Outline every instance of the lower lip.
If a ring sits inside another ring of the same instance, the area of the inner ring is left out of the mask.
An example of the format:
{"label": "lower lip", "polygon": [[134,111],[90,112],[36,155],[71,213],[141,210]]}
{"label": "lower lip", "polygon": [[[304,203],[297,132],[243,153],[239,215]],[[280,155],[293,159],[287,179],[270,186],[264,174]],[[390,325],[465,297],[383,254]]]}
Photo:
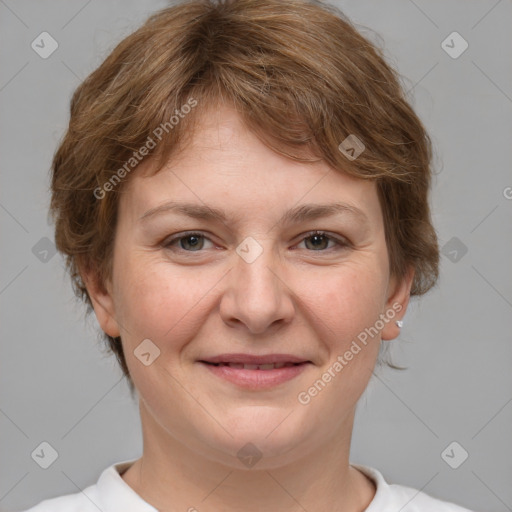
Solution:
{"label": "lower lip", "polygon": [[311,363],[303,363],[283,368],[268,370],[261,370],[239,369],[230,367],[226,365],[218,366],[201,362],[202,365],[206,367],[214,374],[243,388],[257,390],[262,389],[271,388],[290,380],[296,377],[304,371]]}

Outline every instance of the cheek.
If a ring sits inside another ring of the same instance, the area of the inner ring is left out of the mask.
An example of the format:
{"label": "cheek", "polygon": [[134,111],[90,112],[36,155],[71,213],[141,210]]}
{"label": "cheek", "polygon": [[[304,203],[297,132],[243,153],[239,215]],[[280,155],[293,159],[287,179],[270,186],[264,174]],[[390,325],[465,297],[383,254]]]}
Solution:
{"label": "cheek", "polygon": [[345,265],[336,269],[331,269],[323,274],[319,273],[315,276],[311,276],[301,284],[301,294],[306,300],[308,307],[315,314],[317,323],[326,329],[324,333],[331,342],[341,348],[347,344],[365,328],[373,325],[382,311],[386,282],[379,264],[362,264],[355,263]]}
{"label": "cheek", "polygon": [[315,331],[322,346],[324,355],[316,376],[302,392],[298,399],[302,405],[305,399],[312,408],[310,413],[322,415],[325,410],[347,410],[354,406],[368,384],[374,369],[380,346],[380,333],[374,328],[384,305],[383,299],[387,283],[378,264],[373,267],[369,266],[350,265],[333,274],[329,280],[325,280],[321,292],[317,286],[317,292],[310,300],[310,306],[316,314],[317,322]]}
{"label": "cheek", "polygon": [[125,337],[129,345],[138,344],[143,339],[148,338],[154,340],[161,349],[165,346],[164,341],[169,339],[186,341],[188,336],[196,327],[204,307],[208,303],[207,291],[212,292],[218,277],[209,273],[187,269],[180,269],[159,258],[146,257],[135,258],[123,266],[123,275],[119,275],[119,299],[116,310],[126,332]]}

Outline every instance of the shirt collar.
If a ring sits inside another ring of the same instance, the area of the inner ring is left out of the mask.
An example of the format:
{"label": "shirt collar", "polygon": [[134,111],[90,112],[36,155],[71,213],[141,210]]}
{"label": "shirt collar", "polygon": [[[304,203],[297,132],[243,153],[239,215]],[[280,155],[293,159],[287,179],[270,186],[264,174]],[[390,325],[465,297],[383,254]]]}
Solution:
{"label": "shirt collar", "polygon": [[98,492],[104,509],[110,512],[125,512],[129,511],[146,512],[158,512],[158,510],[144,500],[122,479],[121,474],[131,466],[137,459],[131,459],[118,462],[109,467],[103,471],[97,483]]}
{"label": "shirt collar", "polygon": [[[158,512],[158,510],[144,500],[122,479],[121,474],[129,468],[137,459],[130,459],[115,463],[103,471],[97,483],[98,492],[101,498],[101,502],[105,509],[114,512],[125,512],[131,510],[135,510],[138,512]],[[350,465],[359,470],[371,479],[374,483],[376,487],[376,493],[370,505],[366,508],[364,512],[381,512],[384,506],[388,505],[388,497],[387,488],[389,487],[382,474],[376,469],[361,465],[355,464]]]}

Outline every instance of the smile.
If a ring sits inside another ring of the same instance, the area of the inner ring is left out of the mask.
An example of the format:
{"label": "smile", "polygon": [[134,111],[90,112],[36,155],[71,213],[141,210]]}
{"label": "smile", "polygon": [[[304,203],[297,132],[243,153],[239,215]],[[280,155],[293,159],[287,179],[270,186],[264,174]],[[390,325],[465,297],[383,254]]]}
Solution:
{"label": "smile", "polygon": [[216,366],[227,366],[231,368],[250,370],[271,370],[294,366],[303,363],[278,363],[258,364],[230,363],[206,363],[208,364],[212,364]]}
{"label": "smile", "polygon": [[197,361],[212,374],[222,380],[248,390],[261,390],[271,388],[292,380],[312,365],[311,361],[301,358],[284,354],[261,356],[242,354],[228,354]]}

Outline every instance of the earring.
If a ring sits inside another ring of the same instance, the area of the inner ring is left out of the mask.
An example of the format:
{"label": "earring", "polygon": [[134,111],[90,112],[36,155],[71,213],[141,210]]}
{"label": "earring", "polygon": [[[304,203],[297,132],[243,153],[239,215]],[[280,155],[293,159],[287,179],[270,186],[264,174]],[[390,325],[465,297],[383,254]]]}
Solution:
{"label": "earring", "polygon": [[399,329],[401,329],[403,326],[403,322],[402,320],[398,320],[395,322]]}

